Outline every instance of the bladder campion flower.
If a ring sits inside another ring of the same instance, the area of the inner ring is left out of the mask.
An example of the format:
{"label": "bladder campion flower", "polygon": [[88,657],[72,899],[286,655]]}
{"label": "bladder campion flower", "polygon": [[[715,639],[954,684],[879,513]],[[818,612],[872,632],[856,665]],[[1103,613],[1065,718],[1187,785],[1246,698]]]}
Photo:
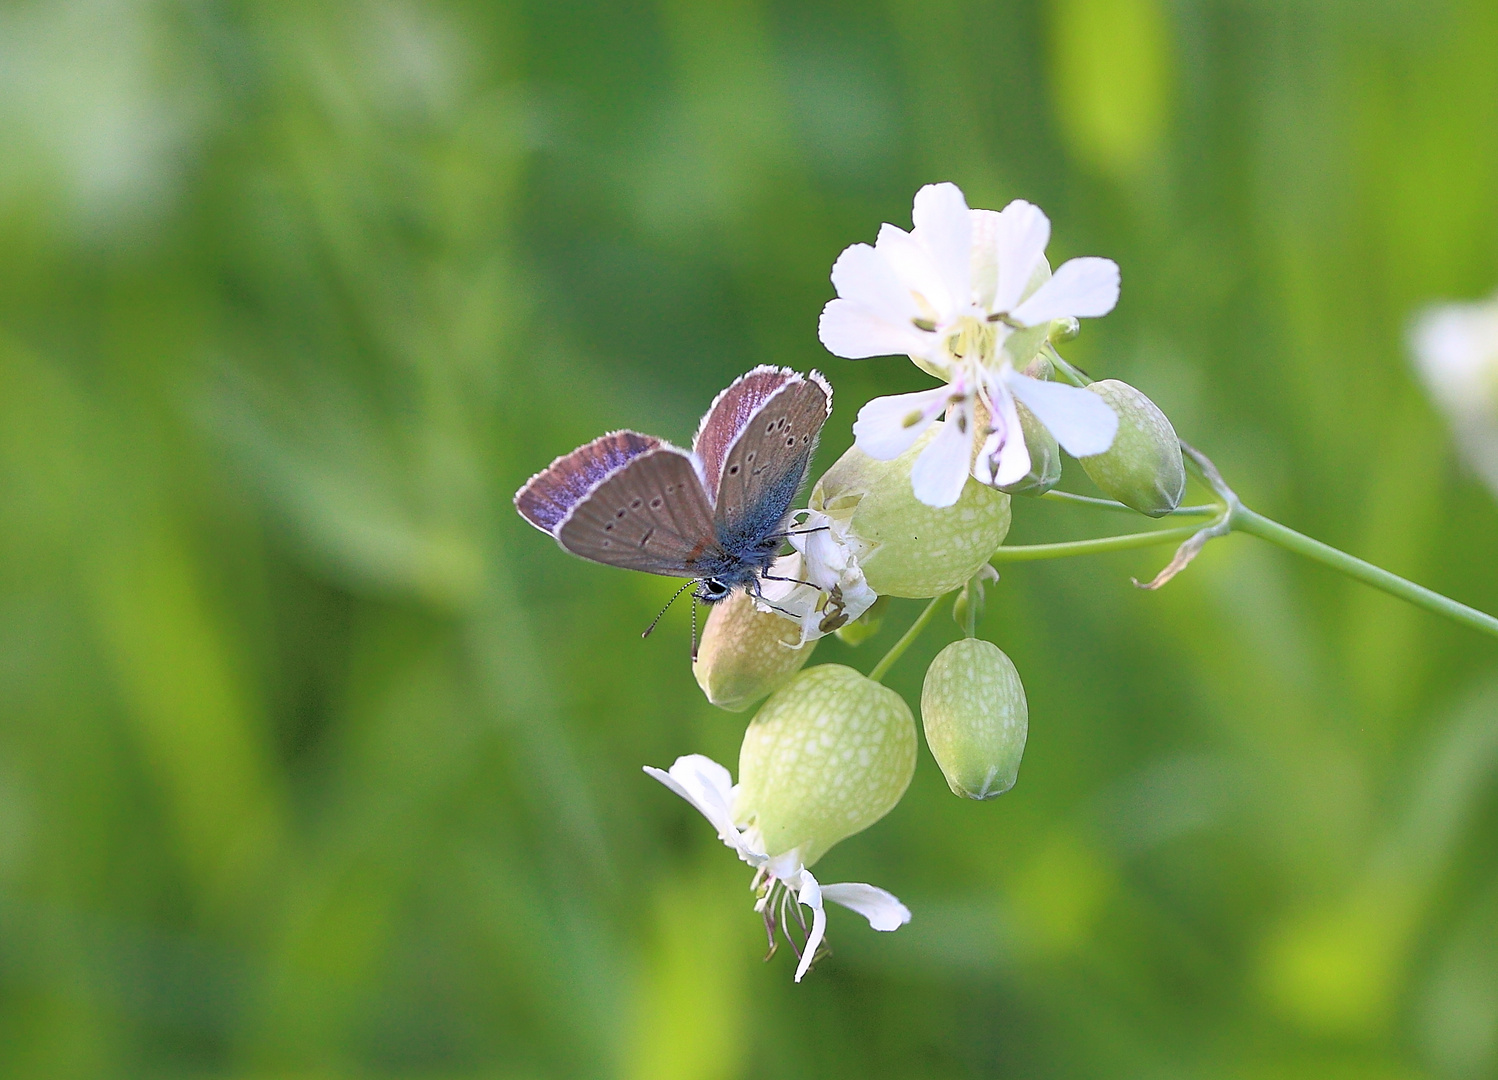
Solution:
{"label": "bladder campion flower", "polygon": [[1032,360],[1057,325],[1072,330],[1074,318],[1101,316],[1112,310],[1118,297],[1119,269],[1110,259],[1071,259],[1052,275],[1044,255],[1050,232],[1049,220],[1036,206],[1017,199],[1000,212],[970,209],[956,185],[945,183],[925,186],[915,195],[912,232],[885,223],[874,245],[854,244],[835,263],[831,278],[839,296],[824,307],[818,334],[834,355],[852,359],[904,353],[946,385],[926,391],[875,399],[864,406],[854,427],[858,446],[872,457],[886,461],[902,455],[944,413],[949,423],[921,454],[912,471],[912,485],[918,499],[937,508],[956,503],[969,472],[983,483],[1001,487],[1021,482],[1031,469],[1015,401],[1019,401],[1076,457],[1106,451],[1117,427],[1117,418],[1097,397],[1075,387],[1028,378],[1015,368]]}
{"label": "bladder campion flower", "polygon": [[[742,860],[754,868],[755,909],[763,916],[772,954],[780,933],[799,957],[795,977],[799,983],[816,958],[826,935],[825,901],[832,901],[863,915],[875,930],[892,931],[910,921],[910,911],[888,891],[863,883],[820,884],[809,869],[833,844],[872,825],[897,804],[913,775],[917,745],[912,715],[900,696],[847,667],[824,665],[805,670],[767,701],[746,732],[740,754],[740,783],[734,786],[727,768],[699,754],[680,757],[668,771],[647,766],[644,770],[696,807]],[[812,910],[812,924],[807,928],[801,907]],[[798,941],[792,930],[793,921],[803,937]]]}
{"label": "bladder campion flower", "polygon": [[704,628],[701,643],[692,665],[694,677],[710,703],[732,712],[741,712],[788,682],[810,657],[816,642],[806,640],[798,626],[777,614],[761,611],[749,592],[738,592],[712,607]]}
{"label": "bladder campion flower", "polygon": [[1020,677],[1012,662],[995,644],[978,638],[966,638],[947,645],[933,660],[925,676],[921,700],[922,719],[928,745],[954,794],[973,799],[989,799],[1014,787],[1028,732],[1028,706]]}
{"label": "bladder campion flower", "polygon": [[1185,490],[1186,478],[1179,438],[1168,418],[1148,397],[1134,387],[1117,380],[1104,380],[1089,384],[1087,389],[1105,400],[1119,416],[1119,427],[1112,446],[1102,454],[1081,459],[1082,468],[1104,493],[1145,515],[1159,518],[1178,507]]}
{"label": "bladder campion flower", "polygon": [[845,540],[854,550],[866,581],[878,594],[909,598],[932,598],[959,587],[981,569],[1004,541],[1011,523],[1010,496],[968,480],[958,498],[946,507],[934,507],[916,497],[910,476],[928,447],[941,439],[952,421],[934,423],[910,448],[893,460],[877,460],[854,445],[817,482],[808,501],[812,508],[843,524]]}

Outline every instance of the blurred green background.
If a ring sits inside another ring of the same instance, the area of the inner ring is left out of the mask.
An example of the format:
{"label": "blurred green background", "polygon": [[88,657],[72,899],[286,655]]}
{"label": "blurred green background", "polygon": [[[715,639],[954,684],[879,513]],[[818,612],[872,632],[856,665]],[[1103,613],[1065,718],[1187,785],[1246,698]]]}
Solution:
{"label": "blurred green background", "polygon": [[[785,954],[765,966],[746,874],[689,808],[638,771],[696,750],[732,764],[745,720],[705,704],[687,668],[687,606],[639,640],[673,583],[572,560],[513,514],[510,493],[558,452],[626,424],[683,441],[713,393],[756,362],[823,368],[838,391],[820,462],[835,460],[865,399],[927,384],[904,360],[839,361],[821,351],[815,328],[836,253],[908,214],[919,184],[955,179],[978,207],[1029,197],[1056,222],[1051,258],[1106,254],[1123,266],[1123,301],[1068,349],[1078,364],[1145,388],[1259,510],[1488,610],[1498,610],[1498,504],[1454,463],[1444,428],[1409,375],[1403,328],[1421,303],[1486,294],[1498,279],[1498,8],[1483,0],[1165,0],[425,3],[226,0],[11,0],[0,12],[0,1071],[13,1077],[448,1078],[1487,1077],[1498,1071],[1498,661],[1492,643],[1241,536],[1217,543],[1161,594],[1135,592],[1168,550],[1007,568],[981,629],[1015,658],[1030,691],[1031,737],[1018,788],[991,804],[955,800],[927,755],[900,807],[818,864],[820,878],[883,884],[915,910],[911,926],[885,936],[834,910],[833,956],[797,987]],[[1015,542],[1099,535],[1129,522],[1021,500]],[[919,607],[904,601],[872,645],[823,644],[817,658],[867,668]],[[958,631],[944,618],[889,680],[915,702],[925,661]]]}

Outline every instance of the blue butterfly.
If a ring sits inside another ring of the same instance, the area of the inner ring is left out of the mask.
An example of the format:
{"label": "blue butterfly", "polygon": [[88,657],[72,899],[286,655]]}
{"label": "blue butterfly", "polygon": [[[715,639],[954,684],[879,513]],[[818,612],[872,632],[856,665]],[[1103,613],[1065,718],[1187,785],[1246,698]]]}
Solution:
{"label": "blue butterfly", "polygon": [[668,576],[689,578],[696,598],[713,605],[740,588],[757,595],[782,543],[794,500],[807,475],[821,429],[831,411],[832,388],[817,371],[805,376],[788,369],[762,365],[742,376],[718,395],[701,421],[690,452],[654,437],[626,430],[609,433],[561,457],[529,480],[513,499],[520,515],[571,553],[596,562]]}

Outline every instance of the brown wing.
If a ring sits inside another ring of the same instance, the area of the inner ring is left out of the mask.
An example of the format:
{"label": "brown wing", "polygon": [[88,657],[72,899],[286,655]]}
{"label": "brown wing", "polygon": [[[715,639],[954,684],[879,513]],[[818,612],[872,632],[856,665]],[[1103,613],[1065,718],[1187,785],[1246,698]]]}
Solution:
{"label": "brown wing", "polygon": [[693,451],[702,463],[709,499],[716,501],[719,482],[727,453],[743,431],[750,417],[773,395],[789,383],[803,378],[791,369],[762,365],[739,377],[716,397],[703,417],[693,441]]}
{"label": "brown wing", "polygon": [[556,539],[569,552],[600,563],[669,576],[698,577],[697,562],[706,554],[718,554],[712,510],[691,457],[680,449],[663,444],[631,460],[578,502],[556,528]]}
{"label": "brown wing", "polygon": [[625,429],[607,434],[554,460],[550,466],[533,476],[515,495],[514,504],[523,518],[542,531],[552,534],[571,509],[609,475],[633,459],[661,445],[662,440]]}
{"label": "brown wing", "polygon": [[803,482],[821,430],[831,410],[831,389],[816,371],[808,379],[797,374],[758,407],[726,454],[718,485],[715,517],[719,534],[730,546],[762,538],[779,526]]}

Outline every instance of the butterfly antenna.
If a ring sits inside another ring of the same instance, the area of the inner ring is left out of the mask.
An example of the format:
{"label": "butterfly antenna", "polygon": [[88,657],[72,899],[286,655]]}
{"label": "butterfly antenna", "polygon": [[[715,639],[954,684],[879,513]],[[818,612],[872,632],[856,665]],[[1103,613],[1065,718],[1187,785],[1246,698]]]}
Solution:
{"label": "butterfly antenna", "polygon": [[694,665],[698,657],[697,635],[697,599],[694,593],[691,602],[692,619],[691,642],[691,661]]}
{"label": "butterfly antenna", "polygon": [[[697,583],[695,580],[690,580],[675,592],[648,627],[642,633],[642,638],[648,638],[665,614],[683,592]],[[695,618],[695,606],[694,608],[694,620]]]}
{"label": "butterfly antenna", "polygon": [[[797,578],[777,576],[766,573],[761,575],[764,580],[788,582],[811,587],[822,591],[816,583]],[[764,599],[761,593],[759,598]]]}

